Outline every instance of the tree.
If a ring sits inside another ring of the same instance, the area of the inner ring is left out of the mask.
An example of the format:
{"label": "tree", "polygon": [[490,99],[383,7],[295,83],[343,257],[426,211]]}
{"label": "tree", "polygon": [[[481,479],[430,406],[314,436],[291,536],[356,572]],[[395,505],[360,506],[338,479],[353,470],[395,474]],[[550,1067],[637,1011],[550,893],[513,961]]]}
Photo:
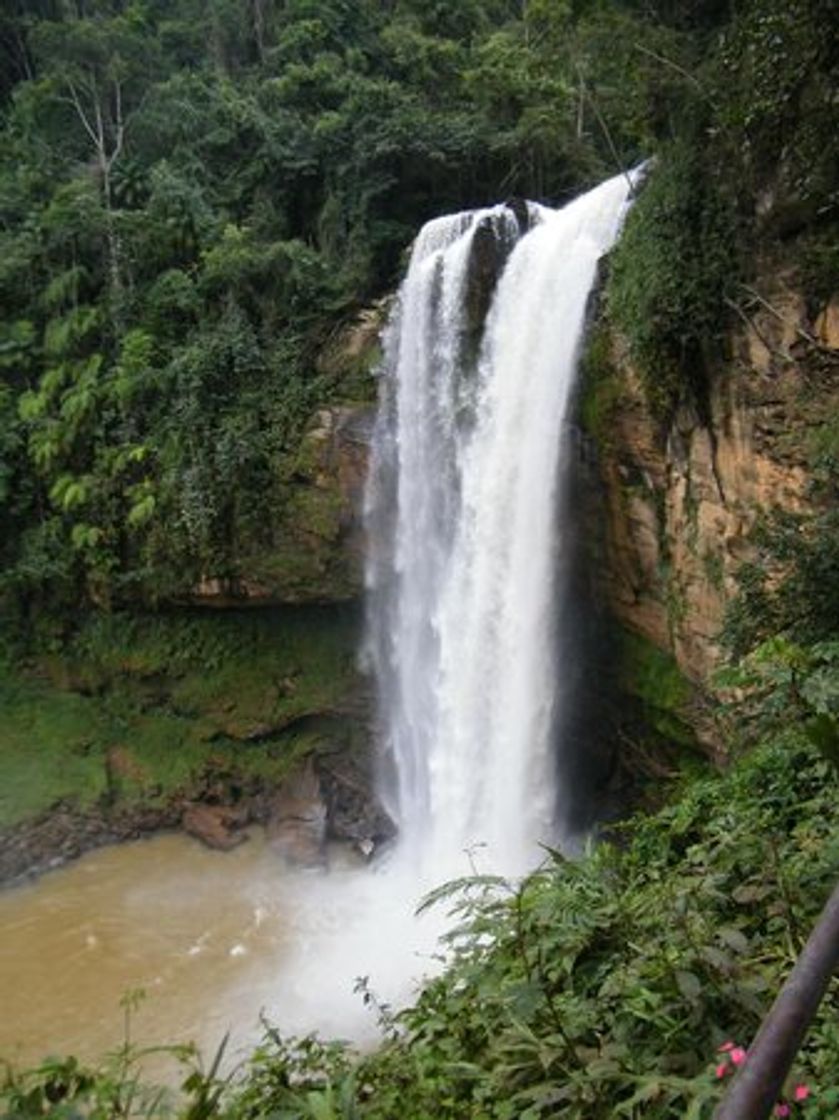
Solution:
{"label": "tree", "polygon": [[111,316],[115,332],[119,333],[124,323],[124,264],[120,236],[115,214],[114,171],[125,151],[127,131],[156,68],[157,55],[154,39],[143,33],[142,11],[132,7],[127,14],[97,14],[41,23],[35,35],[35,49],[46,92],[68,107],[89,148],[103,203],[107,250]]}

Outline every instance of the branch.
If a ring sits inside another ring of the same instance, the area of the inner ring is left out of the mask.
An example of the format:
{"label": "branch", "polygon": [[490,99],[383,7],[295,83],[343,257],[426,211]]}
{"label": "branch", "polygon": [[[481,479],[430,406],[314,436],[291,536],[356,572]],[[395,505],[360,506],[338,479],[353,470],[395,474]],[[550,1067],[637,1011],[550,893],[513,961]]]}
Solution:
{"label": "branch", "polygon": [[635,189],[631,179],[619,156],[606,123],[599,110],[590,91],[585,84],[582,70],[578,67],[578,72],[581,85],[581,91],[584,91],[587,98],[604,135],[613,158],[620,172],[626,180],[629,188],[630,197],[632,197]]}
{"label": "branch", "polygon": [[780,357],[787,362],[791,362],[794,360],[787,350],[779,350],[770,343],[754,321],[743,309],[738,303],[728,297],[724,297],[723,302],[738,315],[747,328],[753,332],[770,355]]}
{"label": "branch", "polygon": [[121,83],[115,80],[116,115],[115,136],[114,148],[107,160],[107,169],[109,172],[121,153],[124,143],[125,123],[123,117],[122,106]]}
{"label": "branch", "polygon": [[695,75],[686,70],[678,64],[667,58],[636,42],[632,44],[636,50],[669,67],[685,78],[695,86],[703,97],[713,106],[714,103],[710,96]]}
{"label": "branch", "polygon": [[830,897],[802,952],[751,1046],[747,1060],[736,1075],[726,1096],[714,1113],[713,1120],[766,1120],[781,1091],[785,1078],[834,973],[839,965],[839,885]]}
{"label": "branch", "polygon": [[755,290],[748,285],[742,283],[738,285],[780,322],[784,326],[791,327],[801,339],[818,350],[833,358],[837,357],[829,347],[824,346],[818,339],[800,326],[790,321],[775,307]]}
{"label": "branch", "polygon": [[98,137],[83,108],[75,86],[72,80],[68,78],[66,82],[71,95],[70,102],[75,108],[78,115],[87,133],[94,145],[98,150],[101,146],[101,137]]}

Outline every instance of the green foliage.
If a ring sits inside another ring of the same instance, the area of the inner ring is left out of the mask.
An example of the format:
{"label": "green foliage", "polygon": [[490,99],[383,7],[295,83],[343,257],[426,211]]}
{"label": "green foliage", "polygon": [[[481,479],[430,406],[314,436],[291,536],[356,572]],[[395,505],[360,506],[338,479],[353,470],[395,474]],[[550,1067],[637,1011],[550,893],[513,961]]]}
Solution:
{"label": "green foliage", "polygon": [[748,742],[761,735],[782,735],[787,727],[795,726],[833,766],[839,768],[839,612],[834,591],[839,574],[839,524],[836,501],[839,485],[839,434],[832,418],[812,435],[813,455],[809,497],[814,506],[808,515],[777,510],[766,515],[752,534],[758,557],[742,566],[738,574],[738,593],[727,608],[723,636],[729,656],[727,666],[718,673],[717,686],[728,691],[729,707],[737,721],[740,739]]}
{"label": "green foliage", "polygon": [[0,408],[11,417],[0,446],[1,589],[28,609],[61,609],[78,600],[115,605],[181,596],[200,576],[241,577],[254,555],[273,549],[296,514],[284,481],[311,411],[331,398],[369,394],[370,387],[322,373],[318,354],[360,303],[394,286],[404,249],[421,222],[434,214],[518,194],[555,202],[647,152],[677,124],[687,80],[661,57],[687,65],[720,13],[679,0],[660,13],[629,5],[468,3],[277,3],[272,0],[216,0],[207,11],[192,0],[101,2],[80,7],[42,4],[2,16],[0,43],[11,77],[1,83],[3,144],[0,159]]}
{"label": "green foliage", "polygon": [[[154,616],[118,614],[92,616],[71,639],[43,636],[30,650],[28,671],[3,664],[0,679],[0,827],[35,817],[62,801],[83,809],[96,805],[145,801],[161,805],[178,795],[199,788],[207,773],[223,773],[243,786],[257,777],[277,781],[293,761],[319,743],[326,728],[333,737],[344,735],[339,712],[355,682],[356,619],[350,610],[310,608],[231,613],[218,617],[193,611]],[[114,782],[107,756],[115,747],[130,761],[137,780]]]}
{"label": "green foliage", "polygon": [[653,408],[666,420],[681,396],[689,395],[704,408],[707,371],[721,356],[719,345],[736,299],[736,282],[752,278],[760,260],[782,258],[798,270],[797,281],[813,305],[830,297],[839,283],[835,247],[837,155],[833,138],[839,125],[839,110],[830,93],[837,61],[835,43],[823,30],[836,15],[831,0],[759,1],[741,5],[704,50],[697,51],[702,36],[676,39],[682,53],[657,52],[659,65],[682,78],[681,96],[670,96],[670,126],[657,150],[657,163],[630,217],[613,261],[607,304],[610,318],[628,340]]}
{"label": "green foliage", "polygon": [[665,740],[685,747],[696,747],[696,738],[687,721],[692,695],[691,687],[680,671],[673,658],[641,636],[625,631],[620,634],[620,684],[622,691],[640,701],[644,721]]}
{"label": "green foliage", "polygon": [[799,646],[779,636],[761,643],[741,661],[718,673],[718,683],[722,688],[739,690],[740,696],[735,705],[738,718],[748,716],[756,734],[778,733],[793,720],[808,739],[835,767],[839,768],[839,640],[819,642],[807,647]]}
{"label": "green foliage", "polygon": [[131,1041],[132,1017],[146,996],[142,988],[125,993],[120,1002],[124,1012],[124,1035],[122,1043],[97,1066],[84,1066],[75,1058],[49,1058],[35,1069],[20,1074],[7,1065],[0,1087],[0,1099],[4,1103],[8,1120],[34,1120],[39,1117],[88,1117],[92,1120],[110,1120],[117,1117],[152,1118],[175,1115],[175,1094],[169,1089],[146,1086],[143,1080],[143,1062],[151,1056],[163,1055],[173,1059],[183,1076],[183,1088],[189,1098],[188,1110],[180,1112],[184,1120],[206,1120],[213,1115],[228,1081],[218,1074],[228,1039],[223,1040],[206,1072],[195,1048],[189,1045],[139,1047]]}
{"label": "green foliage", "polygon": [[[551,852],[543,867],[518,884],[483,875],[437,889],[425,905],[448,906],[453,928],[445,940],[447,971],[427,984],[413,1007],[397,1014],[382,1008],[386,1039],[377,1051],[359,1056],[336,1044],[284,1038],[272,1027],[234,1085],[211,1074],[190,1077],[174,1114],[241,1120],[344,1118],[375,1120],[445,1118],[609,1120],[622,1116],[661,1120],[679,1116],[707,1120],[728,1079],[715,1075],[722,1044],[732,1039],[747,1048],[834,884],[839,857],[835,776],[800,735],[788,734],[784,741],[764,746],[723,774],[695,778],[663,811],[625,825],[618,845],[605,843],[575,862]],[[813,1119],[830,1117],[839,1064],[835,1042],[836,992],[829,991],[795,1064],[794,1078],[812,1090],[800,1114]],[[17,1116],[27,1099],[42,1101],[50,1068],[11,1075],[0,1096]],[[113,1074],[108,1066],[84,1072],[100,1090]],[[359,993],[375,1005],[375,995],[362,980]]]}
{"label": "green foliage", "polygon": [[811,434],[811,469],[809,498],[813,507],[808,514],[779,510],[769,511],[758,524],[752,536],[757,556],[741,568],[738,574],[739,592],[728,609],[723,636],[731,656],[737,659],[766,639],[781,635],[805,646],[834,639],[839,633],[839,605],[834,591],[839,575],[839,430],[832,417]]}
{"label": "green foliage", "polygon": [[704,356],[725,326],[724,299],[737,274],[736,239],[732,218],[716,184],[709,177],[705,166],[706,154],[694,134],[688,143],[666,149],[628,220],[625,231],[612,260],[608,293],[608,314],[629,340],[639,366],[648,400],[658,416],[667,417],[685,388],[697,390],[701,384]]}
{"label": "green foliage", "polygon": [[[695,781],[671,807],[630,827],[622,849],[604,845],[577,863],[556,858],[518,886],[483,878],[437,893],[437,903],[449,901],[455,928],[448,938],[448,972],[426,986],[415,1007],[396,1017],[393,1038],[346,1076],[324,1062],[317,1073],[331,1078],[333,1100],[351,1091],[353,1104],[333,1116],[539,1117],[708,1116],[723,1086],[713,1077],[718,1045],[732,1037],[747,1045],[833,881],[837,860],[835,787],[827,770],[800,743],[762,750],[725,777]],[[815,1099],[837,1075],[835,1053],[828,1069],[818,1040],[835,1013],[832,996],[820,1012],[812,1042],[801,1055],[799,1074],[813,1085]],[[268,1116],[278,1100],[264,1078],[272,1059],[260,1055],[261,1098],[245,1089],[246,1111],[235,1100],[227,1115]],[[303,1085],[298,1100],[288,1115],[306,1117]],[[323,1091],[309,1073],[307,1091]]]}
{"label": "green foliage", "polygon": [[579,407],[581,422],[585,430],[594,440],[598,448],[604,451],[610,446],[613,419],[620,404],[623,390],[611,353],[612,337],[602,318],[588,337],[582,359],[581,377],[582,393]]}

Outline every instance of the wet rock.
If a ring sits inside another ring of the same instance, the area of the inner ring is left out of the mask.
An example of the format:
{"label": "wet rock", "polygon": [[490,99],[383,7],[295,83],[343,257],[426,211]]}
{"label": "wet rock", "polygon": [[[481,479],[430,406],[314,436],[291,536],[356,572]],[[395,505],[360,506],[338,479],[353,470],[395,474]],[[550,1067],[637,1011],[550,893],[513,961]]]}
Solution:
{"label": "wet rock", "polygon": [[467,347],[476,353],[493,294],[504,265],[514,244],[514,239],[508,237],[490,217],[484,217],[478,224],[473,237],[468,266],[465,293],[465,315]]}
{"label": "wet rock", "polygon": [[520,237],[527,233],[530,228],[530,216],[527,201],[514,195],[505,202],[506,207],[511,210],[515,217],[518,224]]}
{"label": "wet rock", "polygon": [[323,793],[327,807],[328,831],[330,839],[351,843],[365,859],[371,858],[376,851],[395,837],[397,828],[376,797],[372,763],[369,757],[359,757],[348,752],[337,750],[321,754],[317,762]]}
{"label": "wet rock", "polygon": [[103,805],[82,809],[70,803],[58,802],[50,810],[36,818],[22,821],[0,832],[0,884],[12,883],[60,866],[90,850],[107,844],[131,840],[156,832],[176,828],[181,820],[182,806],[174,804],[159,806],[128,806],[116,812]]}
{"label": "wet rock", "polygon": [[196,804],[188,806],[183,813],[182,826],[185,832],[199,840],[211,849],[223,851],[231,850],[245,841],[247,837],[241,829],[247,818],[241,811],[224,806]]}
{"label": "wet rock", "polygon": [[251,824],[265,825],[271,843],[291,864],[308,867],[324,865],[326,840],[352,844],[366,860],[395,835],[395,828],[375,797],[369,729],[369,700],[361,694],[342,718],[351,718],[356,732],[350,737],[340,721],[329,738],[326,731],[315,756],[302,764],[279,788],[256,773],[230,772],[224,759],[210,760],[202,773],[194,776],[188,789],[176,790],[165,800],[161,791],[144,784],[141,794],[151,800],[122,800],[114,795],[117,778],[135,783],[140,777],[137,760],[120,748],[112,749],[109,762],[112,788],[96,804],[85,806],[62,799],[41,815],[0,831],[0,885],[14,882],[64,864],[99,846],[141,838],[161,831],[182,829],[216,850],[230,850],[247,838],[242,829]]}
{"label": "wet rock", "polygon": [[268,819],[266,827],[270,844],[291,866],[306,867],[322,866],[324,861],[324,849],[327,833],[327,808],[321,793],[320,780],[310,760],[305,765],[289,777],[271,799]]}

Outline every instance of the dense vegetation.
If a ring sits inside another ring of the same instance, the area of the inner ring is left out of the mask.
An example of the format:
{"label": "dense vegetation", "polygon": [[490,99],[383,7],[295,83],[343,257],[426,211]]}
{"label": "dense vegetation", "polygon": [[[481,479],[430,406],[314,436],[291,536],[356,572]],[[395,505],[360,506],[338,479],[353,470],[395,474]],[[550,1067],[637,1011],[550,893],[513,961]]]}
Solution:
{"label": "dense vegetation", "polygon": [[837,65],[833,0],[728,4],[716,0],[468,2],[348,0],[78,1],[7,4],[0,20],[0,307],[0,594],[25,612],[79,603],[155,602],[183,593],[199,575],[236,576],[253,550],[273,548],[283,536],[284,485],[302,426],[319,402],[360,392],[317,359],[337,324],[394,284],[402,252],[420,223],[435,213],[518,194],[553,202],[655,152],[660,165],[630,223],[613,271],[609,307],[641,359],[652,396],[667,408],[686,378],[698,380],[758,248],[794,242],[809,294],[824,298],[836,277],[837,108],[830,81]]}
{"label": "dense vegetation", "polygon": [[609,295],[610,315],[628,337],[652,404],[665,419],[687,388],[701,402],[708,374],[723,356],[723,341],[732,315],[747,319],[753,293],[748,286],[782,269],[804,295],[812,313],[820,309],[839,284],[839,260],[835,248],[839,231],[839,153],[835,142],[839,113],[832,91],[839,62],[837,42],[823,30],[838,15],[835,3],[808,0],[780,3],[737,4],[734,17],[725,23],[713,48],[704,54],[684,80],[689,97],[683,97],[677,127],[659,148],[660,165],[630,218],[614,259]]}
{"label": "dense vegetation", "polygon": [[[787,268],[814,308],[838,287],[836,0],[529,0],[75,0],[17,0],[0,14],[0,597],[6,629],[41,630],[39,672],[49,671],[49,651],[71,656],[87,681],[73,690],[112,693],[104,724],[82,697],[47,698],[43,680],[6,678],[0,689],[9,741],[30,752],[33,703],[70,738],[69,763],[84,769],[119,731],[166,755],[155,781],[173,783],[219,730],[214,688],[259,720],[266,695],[252,658],[265,655],[266,681],[299,671],[298,691],[268,698],[283,718],[324,702],[347,667],[345,649],[275,650],[257,621],[222,631],[189,619],[137,621],[118,611],[178,599],[202,576],[240,575],[249,553],[281,544],[288,489],[302,430],[317,405],[368,391],[321,360],[338,327],[395,283],[403,252],[420,222],[438,212],[520,194],[553,202],[654,152],[658,161],[614,259],[603,308],[625,335],[652,402],[664,420],[685,392],[700,399],[729,317],[743,312],[741,287],[764,267]],[[342,1048],[269,1036],[237,1088],[198,1073],[189,1080],[184,1117],[276,1117],[705,1117],[729,1075],[728,1040],[746,1046],[837,875],[835,762],[839,757],[837,439],[831,423],[814,434],[814,516],[767,516],[726,628],[734,665],[720,683],[737,688],[731,747],[762,745],[728,772],[688,783],[671,805],[574,865],[557,858],[519,886],[481,879],[454,891],[451,971],[397,1019],[383,1011],[388,1042],[358,1064]],[[8,1078],[2,1097],[9,1116],[158,1114],[162,1100],[143,1102],[128,1049],[104,1070],[86,1071],[71,1061]],[[838,1111],[839,1057],[834,990],[810,1034],[793,1081],[811,1088],[797,1114],[828,1118]],[[163,706],[150,692],[162,664],[177,671]],[[156,747],[176,729],[184,752],[176,759]],[[78,626],[79,604],[107,612]],[[812,381],[836,374],[813,364]],[[20,757],[5,759],[19,780]]]}
{"label": "dense vegetation", "polygon": [[[706,1119],[742,1056],[725,1043],[746,1049],[833,883],[839,858],[835,777],[796,732],[787,733],[737,765],[728,775],[696,779],[670,807],[627,827],[619,844],[602,844],[591,857],[572,864],[557,857],[518,886],[485,877],[439,891],[436,905],[453,905],[449,972],[427,986],[415,1007],[395,1017],[382,1010],[388,1039],[379,1051],[359,1061],[341,1047],[310,1040],[292,1042],[271,1031],[236,1085],[196,1072],[186,1082],[187,1100],[174,1110],[185,1120],[216,1116],[228,1120],[331,1120],[465,1117],[524,1120],[555,1116],[592,1120],[625,1117]],[[10,1079],[4,1093],[9,1117],[82,1116],[163,1115],[163,1100],[141,1094],[136,1083],[136,1053],[128,1047],[97,1071],[62,1061]],[[839,1044],[835,986],[808,1035],[785,1090],[794,1116],[832,1118],[839,1107]],[[795,1089],[803,1084],[810,1094],[796,1103]]]}
{"label": "dense vegetation", "polygon": [[248,548],[273,546],[281,532],[284,476],[302,426],[317,404],[347,390],[317,366],[317,352],[343,317],[394,283],[400,256],[420,222],[432,214],[517,192],[558,199],[614,166],[593,113],[592,86],[621,146],[633,155],[653,142],[643,123],[644,84],[633,85],[633,99],[606,84],[628,60],[599,52],[600,39],[626,43],[637,18],[629,11],[573,10],[554,4],[458,3],[228,0],[43,3],[7,5],[0,27],[3,70],[0,181],[0,416],[0,592],[26,610],[59,610],[83,597],[100,605],[161,600],[184,591],[200,574],[235,575]]}
{"label": "dense vegetation", "polygon": [[183,798],[202,799],[215,788],[214,799],[242,796],[263,784],[276,785],[299,758],[325,740],[351,749],[352,730],[339,716],[356,684],[357,623],[351,609],[312,608],[229,612],[218,618],[197,611],[135,617],[119,613],[89,617],[65,647],[30,660],[0,658],[0,831],[46,815],[60,805],[82,815],[96,809],[107,819],[138,807],[158,811],[161,824],[176,823]]}
{"label": "dense vegetation", "polygon": [[[649,3],[542,0],[453,3],[359,0],[215,0],[211,3],[99,0],[72,3],[8,4],[0,21],[2,144],[0,159],[0,528],[0,593],[23,609],[157,601],[183,593],[200,574],[237,575],[249,551],[274,547],[283,534],[284,479],[302,426],[319,402],[357,391],[319,364],[318,354],[338,323],[395,282],[401,255],[420,222],[433,214],[518,193],[552,202],[656,151],[662,163],[615,271],[615,313],[643,352],[680,351],[717,330],[721,284],[735,247],[729,234],[783,148],[785,173],[806,204],[805,224],[825,207],[833,125],[829,98],[802,140],[797,131],[800,115],[822,96],[833,59],[829,3],[749,5],[735,22],[719,0]],[[780,66],[786,83],[780,101],[772,95]]]}

